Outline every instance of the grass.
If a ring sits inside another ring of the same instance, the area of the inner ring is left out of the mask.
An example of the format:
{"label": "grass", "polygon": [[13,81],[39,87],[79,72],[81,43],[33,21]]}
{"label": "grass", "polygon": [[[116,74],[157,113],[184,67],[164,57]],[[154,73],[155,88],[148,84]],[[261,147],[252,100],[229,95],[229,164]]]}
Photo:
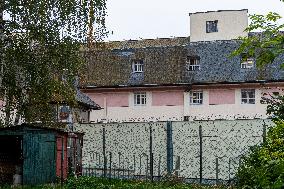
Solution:
{"label": "grass", "polygon": [[[101,178],[87,177],[81,177],[77,179],[74,178],[70,179],[64,184],[63,188],[66,189],[228,189],[228,187],[222,186],[211,186],[195,185],[182,183],[168,182],[152,182],[154,183],[144,181],[134,180],[105,179]],[[6,189],[15,188],[13,189],[18,189],[22,188],[27,189],[31,188],[32,189],[57,189],[61,188],[61,186],[57,184],[55,185],[50,184],[46,185],[36,186],[30,187],[32,186],[16,187],[9,187],[11,186],[1,187],[1,188]]]}

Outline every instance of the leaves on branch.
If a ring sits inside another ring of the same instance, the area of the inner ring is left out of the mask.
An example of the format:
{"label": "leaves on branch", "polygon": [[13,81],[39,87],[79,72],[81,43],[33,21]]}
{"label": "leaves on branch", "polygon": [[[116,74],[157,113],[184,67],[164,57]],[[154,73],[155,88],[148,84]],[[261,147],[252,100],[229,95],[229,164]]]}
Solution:
{"label": "leaves on branch", "polygon": [[[87,43],[87,39],[92,43],[96,41],[100,41],[107,33],[105,26],[106,6],[106,0],[43,0],[39,1],[31,0],[4,0],[0,10],[5,16],[4,27],[0,34],[1,38],[0,42],[1,52],[0,77],[2,82],[0,83],[1,99],[5,100],[4,114],[0,114],[1,118],[1,123],[7,125],[14,124],[13,118],[17,115],[24,118],[28,122],[40,121],[45,122],[53,121],[54,117],[54,108],[50,103],[66,103],[75,106],[75,88],[74,83],[75,77],[79,75],[85,62],[84,58],[80,54],[80,48]],[[92,33],[89,32],[92,27]]]}

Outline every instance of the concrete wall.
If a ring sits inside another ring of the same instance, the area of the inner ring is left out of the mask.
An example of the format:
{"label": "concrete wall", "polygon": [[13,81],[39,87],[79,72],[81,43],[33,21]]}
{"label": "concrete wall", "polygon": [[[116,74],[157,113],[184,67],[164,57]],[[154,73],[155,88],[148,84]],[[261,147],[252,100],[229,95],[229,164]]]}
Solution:
{"label": "concrete wall", "polygon": [[[227,180],[233,178],[238,165],[240,157],[248,152],[248,147],[261,143],[263,139],[263,126],[269,127],[274,124],[269,120],[264,120],[257,119],[253,120],[200,121],[178,122],[172,122],[172,137],[173,147],[174,169],[179,167],[178,172],[181,177],[195,179],[199,178],[200,168],[200,145],[202,140],[203,179],[215,179],[216,175],[216,158],[218,158],[219,164],[219,179]],[[152,127],[153,135],[154,171],[154,175],[165,174],[166,170],[167,150],[167,129],[166,122],[155,122],[150,123],[124,123],[102,124],[75,124],[74,128],[77,131],[85,132],[83,152],[83,163],[84,167],[93,167],[102,168],[103,164],[102,154],[103,150],[103,128],[105,128],[107,158],[109,158],[109,152],[112,152],[113,169],[121,168],[134,170],[134,155],[135,157],[135,174],[139,174],[141,169],[142,174],[147,174],[147,156],[149,159],[150,127]],[[177,166],[178,157],[180,157],[180,166]],[[141,156],[141,167],[138,163]],[[120,166],[118,162],[120,152]],[[201,127],[202,137],[200,135],[200,129]],[[149,168],[149,160],[148,162],[148,170]]]}
{"label": "concrete wall", "polygon": [[[241,36],[243,37],[248,35],[248,33],[244,31],[248,25],[248,21],[247,10],[236,10],[234,11],[216,11],[200,13],[196,13],[190,14],[190,38],[191,42],[204,41],[223,40],[227,40],[236,39]],[[206,33],[206,21],[214,21],[218,19],[218,32]]]}
{"label": "concrete wall", "polygon": [[[109,152],[112,152],[113,165],[113,169],[128,169],[135,170],[135,174],[140,174],[144,175],[149,174],[149,170],[147,168],[147,157],[149,164],[150,127],[152,127],[153,137],[154,166],[155,175],[158,175],[158,166],[160,161],[160,174],[164,173],[166,169],[166,122],[161,122],[157,123],[128,123],[106,124],[75,124],[74,128],[76,131],[85,132],[84,138],[83,159],[83,167],[92,167],[103,168],[103,128],[105,128],[106,144],[106,150],[109,162]],[[135,157],[135,169],[134,166],[134,155]],[[119,155],[120,153],[120,165],[119,162]],[[141,167],[140,164],[140,157],[141,159]]]}
{"label": "concrete wall", "polygon": [[173,133],[174,157],[179,156],[181,161],[180,166],[180,176],[188,178],[199,178],[200,162],[200,141],[199,128],[202,128],[202,143],[203,150],[202,154],[203,166],[203,178],[210,179],[216,179],[216,158],[218,158],[219,164],[219,179],[228,180],[233,178],[239,162],[240,157],[248,152],[249,147],[258,144],[262,143],[263,127],[265,125],[270,126],[274,124],[269,120],[260,120],[256,119],[256,120],[210,121],[179,122],[173,122]]}

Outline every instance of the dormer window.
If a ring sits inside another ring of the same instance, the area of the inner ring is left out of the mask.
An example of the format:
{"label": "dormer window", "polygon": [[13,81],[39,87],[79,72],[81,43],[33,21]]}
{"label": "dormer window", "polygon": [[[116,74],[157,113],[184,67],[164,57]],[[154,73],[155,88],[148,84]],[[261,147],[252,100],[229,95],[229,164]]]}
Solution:
{"label": "dormer window", "polygon": [[249,69],[254,67],[254,58],[245,56],[246,55],[242,55],[241,60],[241,68],[244,69]]}
{"label": "dormer window", "polygon": [[200,69],[200,58],[198,57],[194,57],[188,56],[187,58],[186,67],[187,71],[199,71]]}
{"label": "dormer window", "polygon": [[132,69],[134,73],[140,73],[144,72],[144,64],[143,60],[139,59],[141,60],[133,60]]}
{"label": "dormer window", "polygon": [[214,20],[216,21],[206,21],[206,33],[209,33],[218,32],[218,26],[217,28],[218,23],[218,20]]}

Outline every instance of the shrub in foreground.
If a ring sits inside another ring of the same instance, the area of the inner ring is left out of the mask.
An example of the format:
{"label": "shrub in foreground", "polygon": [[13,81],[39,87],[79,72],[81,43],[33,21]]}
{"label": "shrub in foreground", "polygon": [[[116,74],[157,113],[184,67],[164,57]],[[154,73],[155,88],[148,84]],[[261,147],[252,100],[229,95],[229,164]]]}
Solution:
{"label": "shrub in foreground", "polygon": [[243,159],[243,162],[239,168],[237,175],[237,179],[238,181],[237,185],[241,188],[247,187],[260,188],[282,188],[284,185],[284,121],[275,121],[276,126],[271,128],[268,133],[267,137],[266,142],[259,146],[252,147],[248,156]]}

